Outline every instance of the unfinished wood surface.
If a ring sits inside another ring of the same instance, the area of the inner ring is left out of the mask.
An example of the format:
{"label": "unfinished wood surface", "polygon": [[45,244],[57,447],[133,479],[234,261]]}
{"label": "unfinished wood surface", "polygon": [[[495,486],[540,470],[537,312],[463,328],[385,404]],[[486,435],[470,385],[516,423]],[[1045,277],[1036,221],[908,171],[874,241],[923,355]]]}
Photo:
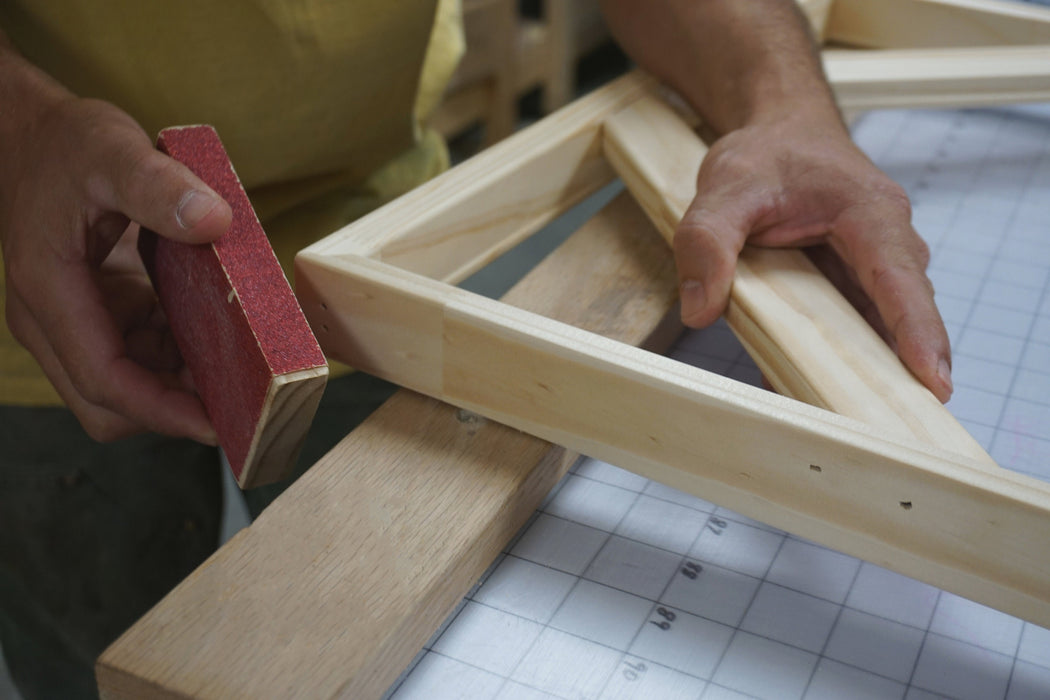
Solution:
{"label": "unfinished wood surface", "polygon": [[[540,440],[403,390],[342,442],[267,509],[253,525],[236,536],[112,646],[99,661],[98,676],[104,698],[204,697],[211,698],[379,698],[567,469],[570,457]],[[583,227],[511,291],[505,300],[634,344],[644,341],[659,325],[676,297],[673,262],[651,226],[629,197],[623,196]]]}
{"label": "unfinished wood surface", "polygon": [[833,0],[797,0],[797,4],[800,6],[808,21],[815,38],[819,43],[823,41],[825,34],[825,29],[830,12]]}
{"label": "unfinished wood surface", "polygon": [[[576,84],[576,68],[580,59],[611,39],[598,0],[546,0],[542,4],[542,32],[546,35],[544,41],[523,41],[519,66],[519,88],[523,92],[536,85],[542,87],[542,106],[545,113],[552,112],[571,102]],[[541,72],[530,74],[533,66],[540,66]]]}
{"label": "unfinished wood surface", "polygon": [[[741,254],[725,319],[778,392],[888,431],[890,435],[915,439],[972,457],[994,467],[994,461],[944,407],[900,362],[893,352],[800,250],[748,248]],[[663,101],[652,95],[639,99],[605,121],[604,134],[607,156],[668,243],[696,193],[696,171],[707,150],[702,141]]]}
{"label": "unfinished wood surface", "polygon": [[491,145],[510,134],[517,118],[519,98],[534,88],[540,88],[544,114],[566,105],[572,99],[577,61],[609,38],[597,0],[546,0],[540,3],[540,17],[524,16],[516,0],[463,0],[463,20],[467,49],[440,105],[431,121],[431,125],[447,136],[454,136],[475,123],[484,124],[486,145]]}
{"label": "unfinished wood surface", "polygon": [[274,377],[267,390],[259,421],[261,428],[254,437],[246,463],[252,465],[251,470],[242,470],[235,475],[239,488],[246,489],[287,479],[297,460],[304,440],[312,422],[328,381],[328,366],[303,370]]}
{"label": "unfinished wood surface", "polygon": [[600,125],[605,116],[637,98],[652,81],[637,73],[619,79],[511,137],[311,247],[316,253],[337,255],[347,253],[367,255],[442,280],[460,280],[532,234],[539,227],[616,177],[602,156]]}
{"label": "unfinished wood surface", "polygon": [[824,50],[822,54],[826,72],[841,107],[850,111],[891,108],[936,107],[940,108],[1050,101],[1050,44],[1043,46],[1026,46],[926,49],[862,50]]}
{"label": "unfinished wood surface", "polygon": [[[600,121],[647,90],[645,80],[631,76],[560,115],[560,125],[536,127],[538,138],[511,139],[467,167],[461,168],[312,249],[310,309],[337,339],[343,358],[404,357],[414,379],[475,410],[493,406],[492,415],[572,444],[755,517],[1045,625],[1050,624],[1046,581],[1050,579],[1048,486],[1010,473],[992,474],[984,465],[926,447],[892,441],[855,422],[701,373],[475,297],[377,262],[385,259],[440,279],[455,279],[484,263],[613,175],[601,156]],[[106,697],[283,697],[291,695],[374,697],[390,683],[564,469],[564,457],[541,442],[404,391],[302,478],[253,525],[221,550],[105,653],[99,664],[99,680]],[[529,295],[548,300],[557,295],[579,315],[603,312],[628,325],[635,314],[653,328],[674,290],[666,250],[659,259],[666,283],[652,309],[622,313],[622,301],[636,299],[645,274],[630,266],[635,254],[656,249],[648,241],[614,263],[601,287],[602,256],[610,249],[607,231],[586,242],[564,268],[547,260]],[[610,230],[633,231],[632,218],[622,211],[605,222]],[[597,294],[561,289],[572,278]]]}
{"label": "unfinished wood surface", "polygon": [[[777,527],[1040,624],[1050,625],[1050,485],[912,441],[900,440],[882,430],[546,319],[366,258],[308,256],[298,270],[326,309],[327,323],[360,330],[345,346],[325,345],[334,357],[451,403],[701,497]],[[420,351],[411,370],[381,358]],[[422,326],[416,322],[423,308],[435,322]]]}
{"label": "unfinished wood surface", "polygon": [[543,113],[549,113],[571,102],[576,82],[576,67],[579,59],[610,38],[597,0],[545,0],[539,3],[541,16],[538,20],[524,19],[519,39],[518,72],[518,94],[524,94],[534,87],[540,87]]}
{"label": "unfinished wood surface", "polygon": [[518,116],[517,103],[517,52],[516,42],[519,25],[518,9],[515,3],[504,0],[464,0],[462,4],[463,27],[466,51],[448,87],[447,95],[435,114],[435,127],[447,135],[453,135],[480,119],[484,127],[485,146],[490,146],[513,133]]}
{"label": "unfinished wood surface", "polygon": [[828,41],[863,47],[894,48],[959,47],[1023,44],[1050,44],[1050,9],[1030,4],[989,0],[834,0],[825,30],[825,37]]}

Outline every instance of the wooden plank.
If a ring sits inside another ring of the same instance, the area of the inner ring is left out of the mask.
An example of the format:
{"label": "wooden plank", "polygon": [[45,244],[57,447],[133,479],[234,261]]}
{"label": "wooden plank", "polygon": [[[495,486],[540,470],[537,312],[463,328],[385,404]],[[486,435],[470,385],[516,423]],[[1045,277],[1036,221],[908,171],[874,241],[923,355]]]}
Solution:
{"label": "wooden plank", "polygon": [[[917,440],[963,454],[996,468],[997,464],[927,389],[921,385],[863,319],[800,250],[746,248],[738,266],[725,319],[774,387],[781,393],[886,430],[890,435]],[[707,151],[702,141],[661,99],[647,95],[607,119],[603,130],[607,156],[666,241],[671,242],[677,225],[696,193],[696,170]]]}
{"label": "wooden plank", "polygon": [[894,50],[823,50],[825,70],[841,107],[848,111],[890,108],[936,107],[940,108],[1050,101],[1050,45],[1042,46],[1027,46]]}
{"label": "wooden plank", "polygon": [[352,253],[377,257],[392,264],[442,280],[460,280],[521,241],[569,207],[612,180],[615,175],[602,156],[600,125],[606,115],[638,97],[652,81],[637,73],[615,81],[511,137],[311,247],[315,252],[335,254]]}
{"label": "wooden plank", "polygon": [[[563,451],[537,439],[403,390],[296,482],[253,525],[236,536],[104,653],[96,671],[104,698],[212,697],[221,698],[351,697],[376,699],[383,693],[562,475],[570,460]],[[506,300],[632,343],[642,342],[660,324],[676,295],[673,261],[637,206],[626,195],[615,201],[542,263],[509,293]]]}
{"label": "wooden plank", "polygon": [[[914,442],[888,438],[882,430],[569,327],[366,258],[310,256],[299,269],[340,325],[370,324],[382,313],[387,331],[369,328],[344,346],[325,345],[336,358],[480,414],[723,505],[741,513],[1041,625],[1050,624],[1050,485]],[[401,364],[373,366],[373,359],[406,352],[406,347],[430,349],[409,374]],[[424,306],[436,322],[421,328],[415,321]]]}
{"label": "wooden plank", "polygon": [[1050,9],[1018,2],[1001,2],[994,0],[834,0],[825,30],[826,41],[861,47],[896,48],[970,47],[979,46],[1050,43]]}

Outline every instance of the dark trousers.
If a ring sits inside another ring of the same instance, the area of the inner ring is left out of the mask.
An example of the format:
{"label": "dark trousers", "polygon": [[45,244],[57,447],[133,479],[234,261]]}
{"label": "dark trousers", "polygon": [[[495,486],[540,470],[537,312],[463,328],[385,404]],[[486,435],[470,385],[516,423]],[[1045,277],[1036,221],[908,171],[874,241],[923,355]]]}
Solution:
{"label": "dark trousers", "polygon": [[[87,437],[70,412],[64,409],[0,406],[0,640],[10,672],[24,698],[97,698],[93,667],[98,654],[216,549],[223,503],[218,451],[192,442],[146,434],[111,444],[97,444]],[[330,381],[298,463],[297,476],[314,463],[393,392],[391,385],[358,372]],[[244,493],[253,517],[281,493],[291,480]]]}

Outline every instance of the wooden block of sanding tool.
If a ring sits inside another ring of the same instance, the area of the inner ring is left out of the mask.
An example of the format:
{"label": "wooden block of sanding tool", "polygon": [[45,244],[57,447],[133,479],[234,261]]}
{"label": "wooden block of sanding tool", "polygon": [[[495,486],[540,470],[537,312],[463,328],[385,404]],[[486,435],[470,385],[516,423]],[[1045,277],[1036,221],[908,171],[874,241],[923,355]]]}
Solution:
{"label": "wooden block of sanding tool", "polygon": [[244,489],[289,477],[327,381],[328,365],[215,130],[210,125],[167,128],[159,134],[157,148],[184,164],[230,204],[234,216],[227,232],[214,243],[201,245],[178,243],[144,230],[140,233],[139,248],[178,346],[239,485]]}

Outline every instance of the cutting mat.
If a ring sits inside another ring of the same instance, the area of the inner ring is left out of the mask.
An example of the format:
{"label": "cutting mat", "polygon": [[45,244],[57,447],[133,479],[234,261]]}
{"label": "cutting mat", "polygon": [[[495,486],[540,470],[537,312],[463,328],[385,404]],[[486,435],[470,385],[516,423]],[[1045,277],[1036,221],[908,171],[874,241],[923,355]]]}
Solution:
{"label": "cutting mat", "polygon": [[[501,700],[658,698],[677,699],[959,698],[976,700],[1050,698],[1050,631],[801,539],[604,463],[582,458],[389,692],[395,700],[468,698]],[[916,226],[932,248],[931,278],[953,343],[956,392],[948,408],[1002,466],[1050,481],[1050,104],[992,110],[879,112],[864,116],[853,131],[859,145],[911,194]],[[683,336],[672,355],[679,359],[755,385],[760,373],[722,324]]]}

